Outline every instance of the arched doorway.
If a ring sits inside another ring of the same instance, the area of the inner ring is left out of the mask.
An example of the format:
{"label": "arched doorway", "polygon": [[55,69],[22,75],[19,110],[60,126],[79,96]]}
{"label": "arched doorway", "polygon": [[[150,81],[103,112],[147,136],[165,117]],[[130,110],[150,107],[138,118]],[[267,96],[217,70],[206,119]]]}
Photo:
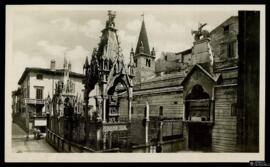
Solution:
{"label": "arched doorway", "polygon": [[190,150],[210,151],[211,149],[211,140],[212,138],[211,133],[211,129],[207,123],[210,119],[210,110],[211,102],[209,94],[205,92],[202,86],[200,85],[194,85],[190,93],[186,96],[185,101],[185,108],[186,108],[185,112],[186,118],[189,122],[188,127],[188,146]]}

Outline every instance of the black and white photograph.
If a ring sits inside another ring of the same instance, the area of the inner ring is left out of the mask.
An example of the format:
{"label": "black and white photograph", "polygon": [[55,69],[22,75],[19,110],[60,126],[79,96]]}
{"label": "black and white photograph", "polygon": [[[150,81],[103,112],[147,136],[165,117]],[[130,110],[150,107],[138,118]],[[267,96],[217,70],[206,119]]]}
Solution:
{"label": "black and white photograph", "polygon": [[164,162],[201,162],[209,160],[215,162],[223,161],[246,162],[253,160],[263,160],[265,151],[264,145],[265,137],[265,11],[264,5],[60,5],[6,5],[5,103],[5,149],[6,161],[15,162],[63,162],[152,161]]}

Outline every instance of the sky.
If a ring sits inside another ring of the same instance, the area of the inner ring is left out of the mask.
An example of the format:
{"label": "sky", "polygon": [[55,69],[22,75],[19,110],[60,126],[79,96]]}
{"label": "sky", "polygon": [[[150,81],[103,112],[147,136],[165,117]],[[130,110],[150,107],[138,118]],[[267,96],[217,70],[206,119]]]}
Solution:
{"label": "sky", "polygon": [[17,83],[23,72],[26,67],[38,67],[49,68],[51,59],[56,60],[56,68],[63,68],[64,55],[72,63],[72,71],[82,73],[86,56],[91,56],[93,48],[98,46],[101,30],[105,27],[105,23],[107,19],[107,11],[112,9],[116,11],[116,16],[115,21],[120,43],[126,62],[129,60],[129,54],[131,47],[136,48],[137,42],[142,21],[142,16],[143,12],[150,48],[154,47],[156,51],[156,59],[160,57],[162,52],[179,52],[192,47],[193,37],[190,30],[196,30],[199,23],[207,23],[205,29],[210,31],[230,17],[237,15],[237,10],[222,10],[222,8],[215,10],[205,10],[202,8],[189,8],[189,11],[184,7],[179,8],[174,8],[158,6],[150,8],[146,6],[141,7],[137,6],[126,8],[116,8],[109,6],[101,6],[97,7],[89,6],[61,6],[60,8],[52,6],[30,6],[26,5],[17,7],[7,7],[7,21],[6,28],[8,32],[6,37],[6,41],[10,47],[8,51],[11,53],[8,58],[13,68],[6,67],[12,78],[10,85],[13,91],[18,87]]}

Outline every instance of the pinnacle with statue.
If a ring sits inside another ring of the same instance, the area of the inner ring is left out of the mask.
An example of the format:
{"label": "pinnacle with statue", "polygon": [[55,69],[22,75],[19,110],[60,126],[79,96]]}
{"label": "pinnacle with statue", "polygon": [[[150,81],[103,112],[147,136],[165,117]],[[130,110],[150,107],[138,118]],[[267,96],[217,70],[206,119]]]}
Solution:
{"label": "pinnacle with statue", "polygon": [[115,22],[114,21],[116,14],[115,10],[114,12],[110,10],[108,12],[108,20],[106,22],[106,28],[110,27],[113,28],[115,27]]}
{"label": "pinnacle with statue", "polygon": [[203,30],[203,27],[207,25],[207,23],[201,24],[203,23],[199,23],[198,30],[192,30],[191,32],[192,36],[194,33],[194,37],[195,41],[197,41],[201,39],[208,38],[210,37],[210,35],[209,31],[205,30]]}

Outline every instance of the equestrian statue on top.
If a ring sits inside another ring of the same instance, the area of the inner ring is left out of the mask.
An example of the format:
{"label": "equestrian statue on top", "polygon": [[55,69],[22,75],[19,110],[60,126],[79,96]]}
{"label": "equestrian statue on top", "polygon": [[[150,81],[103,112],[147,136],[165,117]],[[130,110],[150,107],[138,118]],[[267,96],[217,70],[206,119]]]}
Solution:
{"label": "equestrian statue on top", "polygon": [[195,34],[194,37],[195,41],[197,41],[201,39],[201,35],[203,38],[207,38],[210,37],[210,33],[206,30],[202,30],[203,27],[207,25],[207,23],[201,24],[200,22],[199,25],[197,32],[196,30],[192,30],[191,33],[192,35]]}

